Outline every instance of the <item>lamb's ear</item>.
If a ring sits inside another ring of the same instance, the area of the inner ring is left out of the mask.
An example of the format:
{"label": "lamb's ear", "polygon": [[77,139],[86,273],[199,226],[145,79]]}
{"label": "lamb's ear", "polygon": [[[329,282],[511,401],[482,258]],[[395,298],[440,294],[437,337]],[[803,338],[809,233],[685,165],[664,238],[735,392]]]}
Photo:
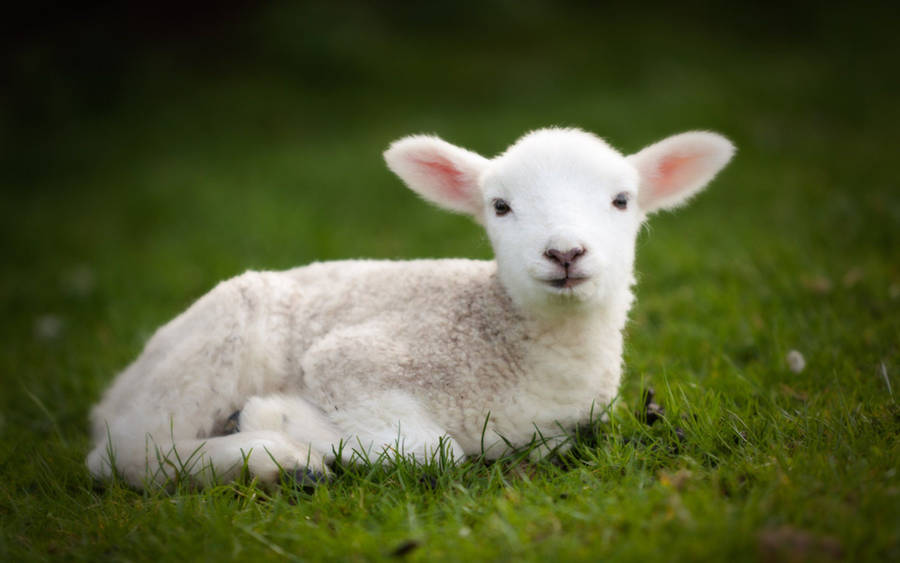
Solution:
{"label": "lamb's ear", "polygon": [[426,199],[440,206],[453,211],[469,214],[481,218],[483,205],[478,184],[478,178],[489,162],[486,158],[446,142],[435,136],[413,135],[397,140],[385,151],[384,156],[388,167],[412,189]]}
{"label": "lamb's ear", "polygon": [[639,172],[640,178],[638,201],[640,208],[648,213],[677,206],[685,202],[693,195],[703,189],[729,161],[736,150],[731,142],[719,134],[708,132],[688,132],[669,137],[651,145],[627,158]]}

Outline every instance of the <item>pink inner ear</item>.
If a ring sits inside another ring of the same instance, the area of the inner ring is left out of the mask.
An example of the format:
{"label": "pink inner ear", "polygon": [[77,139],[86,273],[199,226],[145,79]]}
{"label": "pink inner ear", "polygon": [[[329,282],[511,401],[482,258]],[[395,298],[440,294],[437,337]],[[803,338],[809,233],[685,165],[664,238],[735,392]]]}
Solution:
{"label": "pink inner ear", "polygon": [[692,176],[696,175],[697,161],[702,155],[689,155],[687,156],[669,156],[662,159],[657,169],[657,195],[665,195],[678,190],[692,181]]}
{"label": "pink inner ear", "polygon": [[466,184],[463,172],[458,169],[448,160],[438,157],[433,157],[429,160],[421,159],[415,159],[416,164],[420,165],[426,168],[434,178],[438,180],[439,184],[444,196],[456,200],[464,200],[469,198],[465,188]]}

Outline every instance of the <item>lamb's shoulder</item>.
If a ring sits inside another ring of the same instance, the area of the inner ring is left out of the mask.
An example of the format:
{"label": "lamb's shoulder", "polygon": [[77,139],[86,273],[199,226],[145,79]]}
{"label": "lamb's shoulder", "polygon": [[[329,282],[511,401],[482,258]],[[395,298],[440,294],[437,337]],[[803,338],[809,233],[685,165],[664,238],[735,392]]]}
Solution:
{"label": "lamb's shoulder", "polygon": [[[320,348],[326,345],[349,360],[354,355],[371,364],[386,361],[403,364],[392,371],[402,377],[417,377],[431,383],[449,384],[449,374],[465,374],[481,370],[484,365],[508,354],[511,342],[517,343],[520,318],[497,278],[494,262],[457,259],[401,261],[352,261],[319,263],[287,272],[304,291],[298,323],[311,326],[311,347]],[[350,351],[338,351],[348,339],[355,343]],[[381,352],[370,350],[376,344]],[[383,360],[378,356],[391,356]]]}

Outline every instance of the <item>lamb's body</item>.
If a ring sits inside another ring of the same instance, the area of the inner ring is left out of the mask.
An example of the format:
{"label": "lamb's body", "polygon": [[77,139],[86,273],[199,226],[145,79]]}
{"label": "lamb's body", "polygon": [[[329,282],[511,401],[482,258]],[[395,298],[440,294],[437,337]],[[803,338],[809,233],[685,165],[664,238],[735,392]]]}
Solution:
{"label": "lamb's body", "polygon": [[[395,446],[399,436],[405,439],[404,451],[425,458],[444,436],[456,456],[484,453],[493,458],[506,449],[500,436],[515,444],[527,444],[539,430],[545,439],[555,438],[609,403],[618,388],[625,308],[608,312],[609,318],[587,317],[582,322],[526,318],[516,309],[497,278],[495,262],[466,260],[356,261],[318,263],[284,272],[250,272],[224,282],[156,333],[141,356],[123,373],[94,412],[94,437],[98,445],[88,464],[95,473],[103,475],[108,434],[118,446],[133,444],[143,453],[147,443],[165,453],[180,440],[204,440],[223,435],[226,419],[256,397],[303,398],[334,431],[312,446],[327,461],[341,439],[351,449]],[[118,470],[137,482],[146,475],[144,455],[136,456],[139,466],[123,464],[122,451],[118,456]],[[313,437],[292,436],[299,458],[305,459]],[[241,420],[242,430],[281,430],[253,420]],[[186,458],[194,450],[178,453]],[[158,479],[173,477],[160,472]]]}
{"label": "lamb's body", "polygon": [[[490,458],[540,439],[539,453],[562,443],[568,430],[602,411],[616,395],[620,379],[623,329],[632,300],[634,241],[647,212],[677,204],[704,186],[730,157],[732,145],[715,134],[693,133],[672,137],[626,158],[595,137],[577,130],[542,130],[525,137],[492,162],[434,138],[410,137],[395,144],[386,154],[389,166],[420,194],[450,209],[469,213],[486,226],[497,261],[431,260],[400,262],[362,260],[314,264],[284,272],[249,272],[219,285],[153,336],[141,356],[120,375],[93,413],[94,448],[87,460],[93,474],[108,477],[113,467],[134,485],[186,477],[203,482],[233,478],[243,465],[263,482],[275,482],[281,469],[326,471],[336,449],[370,455],[391,447],[424,460],[444,446],[454,458],[483,453]],[[238,410],[237,433],[228,425]]]}

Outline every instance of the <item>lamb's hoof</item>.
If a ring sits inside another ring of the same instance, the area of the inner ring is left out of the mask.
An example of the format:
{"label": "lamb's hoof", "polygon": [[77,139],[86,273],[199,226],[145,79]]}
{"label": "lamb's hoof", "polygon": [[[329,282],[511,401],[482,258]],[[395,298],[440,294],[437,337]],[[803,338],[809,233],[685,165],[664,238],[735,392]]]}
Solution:
{"label": "lamb's hoof", "polygon": [[289,474],[293,482],[293,486],[297,489],[310,494],[314,492],[318,485],[326,481],[326,474],[314,471],[307,467],[302,467],[294,470]]}
{"label": "lamb's hoof", "polygon": [[236,411],[227,418],[224,424],[223,431],[223,435],[228,435],[237,433],[240,431],[239,422],[241,410]]}
{"label": "lamb's hoof", "polygon": [[650,427],[657,421],[665,417],[665,410],[662,406],[655,402],[655,393],[653,388],[648,388],[643,394],[644,404],[643,409],[636,413],[636,417]]}

